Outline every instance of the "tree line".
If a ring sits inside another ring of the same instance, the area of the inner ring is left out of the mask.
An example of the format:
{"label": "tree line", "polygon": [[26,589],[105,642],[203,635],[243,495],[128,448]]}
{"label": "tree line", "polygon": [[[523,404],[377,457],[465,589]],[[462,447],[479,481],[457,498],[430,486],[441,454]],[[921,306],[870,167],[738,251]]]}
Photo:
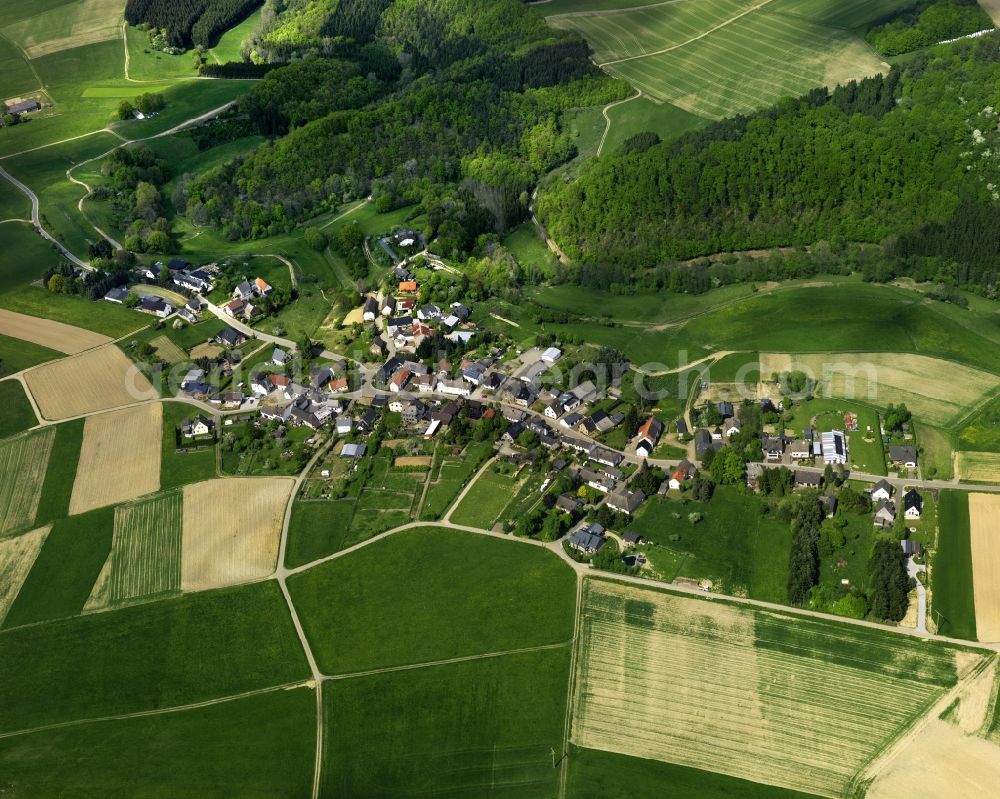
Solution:
{"label": "tree line", "polygon": [[225,31],[242,21],[261,5],[262,0],[128,0],[125,9],[125,20],[132,25],[147,24],[166,31],[169,44],[174,47],[188,48],[192,46],[211,47]]}

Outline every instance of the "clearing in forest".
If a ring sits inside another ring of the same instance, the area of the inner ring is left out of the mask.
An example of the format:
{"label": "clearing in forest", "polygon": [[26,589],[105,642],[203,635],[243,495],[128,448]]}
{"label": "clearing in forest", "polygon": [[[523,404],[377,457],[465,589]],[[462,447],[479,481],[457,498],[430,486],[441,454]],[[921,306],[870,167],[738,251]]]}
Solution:
{"label": "clearing in forest", "polygon": [[980,658],[877,630],[759,610],[590,579],[586,580],[572,738],[580,746],[668,762],[828,797],[843,796],[857,774],[957,682],[960,669],[969,670]]}
{"label": "clearing in forest", "polygon": [[973,583],[977,637],[984,642],[1000,642],[1000,495],[972,493],[968,496],[971,547],[973,568]]}
{"label": "clearing in forest", "polygon": [[160,485],[161,448],[162,444],[162,404],[157,402],[88,417],[85,422],[83,440],[69,508],[71,515],[132,499],[158,490]]}
{"label": "clearing in forest", "polygon": [[28,526],[34,522],[37,512],[42,488],[56,432],[55,428],[50,427],[29,432],[0,441],[0,534]]}
{"label": "clearing in forest", "polygon": [[35,399],[43,418],[51,420],[61,420],[154,398],[158,395],[149,381],[117,346],[109,344],[75,356],[41,365],[24,373],[24,381]]}
{"label": "clearing in forest", "polygon": [[15,537],[0,540],[0,624],[4,620],[9,609],[17,595],[48,535],[51,525]]}
{"label": "clearing in forest", "polygon": [[202,590],[263,579],[272,574],[275,568],[284,514],[294,481],[289,478],[228,478],[211,480],[184,486],[181,588],[186,591]]}
{"label": "clearing in forest", "polygon": [[182,495],[178,490],[116,508],[113,544],[111,559],[109,602],[115,604],[179,591],[181,582],[182,513],[183,502]]}
{"label": "clearing in forest", "polygon": [[52,350],[69,354],[73,354],[105,344],[111,341],[109,337],[74,326],[47,319],[18,313],[0,308],[0,334],[34,343]]}

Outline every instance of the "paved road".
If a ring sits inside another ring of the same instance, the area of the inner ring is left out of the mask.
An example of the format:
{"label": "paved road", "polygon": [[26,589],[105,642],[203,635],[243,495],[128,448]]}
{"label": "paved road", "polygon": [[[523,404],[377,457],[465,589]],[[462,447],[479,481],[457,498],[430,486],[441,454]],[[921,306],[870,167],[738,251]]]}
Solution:
{"label": "paved road", "polygon": [[39,200],[36,194],[27,186],[12,175],[2,167],[0,167],[0,175],[28,197],[31,202],[31,221],[37,232],[48,241],[57,247],[64,257],[77,266],[91,271],[89,263],[83,261],[73,254],[48,232],[41,224],[39,209]]}

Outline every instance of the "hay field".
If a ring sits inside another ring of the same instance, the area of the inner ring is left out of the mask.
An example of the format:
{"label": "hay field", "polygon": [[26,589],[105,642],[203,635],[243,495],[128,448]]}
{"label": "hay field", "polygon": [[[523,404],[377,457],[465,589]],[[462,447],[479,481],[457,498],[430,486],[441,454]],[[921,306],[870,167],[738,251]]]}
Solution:
{"label": "hay field", "polygon": [[973,572],[973,583],[977,637],[982,642],[1000,642],[1000,495],[971,493],[969,497],[969,514]]}
{"label": "hay field", "polygon": [[191,360],[196,360],[202,358],[214,358],[222,354],[224,350],[220,345],[204,343],[196,346],[191,350],[190,354]]}
{"label": "hay field", "polygon": [[819,392],[822,396],[856,400],[878,406],[903,403],[920,420],[937,427],[948,427],[984,401],[997,389],[998,381],[994,375],[953,362],[916,354],[831,352],[827,353],[795,354],[760,353],[761,377],[767,381],[774,372],[782,373],[794,368],[805,370],[817,379]]}
{"label": "hay field", "polygon": [[0,30],[3,35],[23,48],[29,58],[34,59],[60,51],[114,39],[120,36],[123,7],[121,0],[77,0],[77,2],[61,4],[12,23]]}
{"label": "hay field", "polygon": [[70,515],[129,500],[158,490],[160,485],[162,434],[162,404],[157,402],[88,417],[85,422],[83,440],[69,507]]}
{"label": "hay field", "polygon": [[56,432],[55,428],[50,427],[26,433],[0,441],[0,534],[32,525],[37,514],[41,492]]}
{"label": "hay field", "polygon": [[182,513],[183,501],[181,492],[172,492],[116,508],[110,579],[110,603],[114,604],[179,591],[181,579]]}
{"label": "hay field", "polygon": [[181,587],[184,591],[209,589],[262,579],[270,575],[275,569],[284,513],[295,480],[288,478],[231,478],[210,480],[184,487],[183,528]]}
{"label": "hay field", "polygon": [[21,588],[51,529],[50,525],[14,538],[0,540],[0,624],[4,620],[10,607]]}
{"label": "hay field", "polygon": [[158,397],[157,393],[148,380],[120,349],[111,343],[100,348],[34,368],[24,374],[25,383],[36,401],[43,417],[50,420],[61,420]]}
{"label": "hay field", "polygon": [[931,706],[957,678],[958,667],[953,649],[934,648],[877,631],[759,611],[589,579],[586,584],[572,738],[580,746],[664,761],[823,796],[842,796],[867,763]]}
{"label": "hay field", "polygon": [[595,60],[612,76],[623,78],[657,102],[667,102],[700,116],[718,119],[768,106],[784,96],[799,96],[811,88],[824,85],[831,86],[889,69],[851,29],[884,15],[892,8],[904,4],[904,0],[816,4],[815,0],[704,0],[635,8],[562,14],[547,17],[550,24],[581,33],[595,49]]}
{"label": "hay field", "polygon": [[178,346],[163,334],[149,342],[155,349],[158,356],[168,363],[172,364],[187,360],[187,354]]}
{"label": "hay field", "polygon": [[18,313],[0,308],[0,334],[27,341],[67,354],[73,354],[105,344],[112,340],[108,337],[85,329],[42,318]]}
{"label": "hay field", "polygon": [[988,452],[959,451],[954,453],[956,470],[959,479],[980,482],[1000,482],[1000,453]]}

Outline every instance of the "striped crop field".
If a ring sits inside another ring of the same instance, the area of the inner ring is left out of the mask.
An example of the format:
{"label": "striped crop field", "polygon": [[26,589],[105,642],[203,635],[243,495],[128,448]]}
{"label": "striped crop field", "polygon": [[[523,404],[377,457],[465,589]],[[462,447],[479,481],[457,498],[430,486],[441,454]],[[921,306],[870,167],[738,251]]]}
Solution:
{"label": "striped crop field", "polygon": [[56,431],[54,426],[26,433],[0,441],[0,534],[29,526],[34,522],[37,513],[40,496]]}
{"label": "striped crop field", "polygon": [[115,604],[180,591],[183,504],[182,493],[175,491],[116,508],[110,579],[110,602]]}
{"label": "striped crop field", "polygon": [[626,80],[657,102],[667,102],[704,117],[718,119],[771,105],[782,97],[800,95],[817,86],[833,86],[880,72],[889,68],[864,41],[856,29],[913,2],[902,0],[679,0],[640,7],[562,13],[546,17],[551,25],[581,33],[593,47],[595,61],[612,75]]}
{"label": "striped crop field", "polygon": [[844,796],[857,776],[981,661],[977,654],[864,627],[679,596],[606,581],[586,580],[571,740],[581,746],[677,764],[822,796]]}

